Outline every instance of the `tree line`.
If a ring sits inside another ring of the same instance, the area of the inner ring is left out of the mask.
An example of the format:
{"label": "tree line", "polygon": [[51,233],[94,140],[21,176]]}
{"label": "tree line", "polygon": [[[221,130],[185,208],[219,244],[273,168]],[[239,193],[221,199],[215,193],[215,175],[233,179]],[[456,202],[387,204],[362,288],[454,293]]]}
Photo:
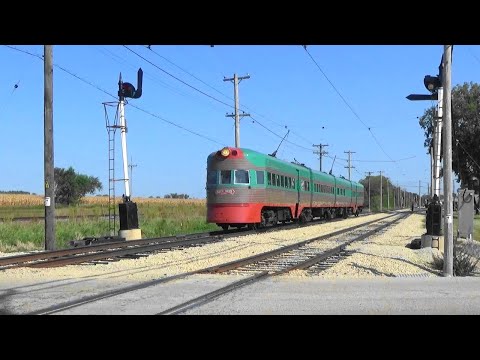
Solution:
{"label": "tree line", "polygon": [[[480,84],[469,82],[462,85],[457,85],[452,88],[451,106],[452,114],[452,169],[460,183],[462,187],[475,190],[476,194],[479,192],[480,166],[480,148],[479,144],[480,136]],[[432,107],[425,110],[424,114],[419,119],[419,124],[423,128],[425,137],[424,147],[428,149],[427,154],[431,152],[433,147],[434,121],[436,107]],[[446,133],[442,130],[442,143]],[[443,159],[443,147],[442,145],[441,156]]]}

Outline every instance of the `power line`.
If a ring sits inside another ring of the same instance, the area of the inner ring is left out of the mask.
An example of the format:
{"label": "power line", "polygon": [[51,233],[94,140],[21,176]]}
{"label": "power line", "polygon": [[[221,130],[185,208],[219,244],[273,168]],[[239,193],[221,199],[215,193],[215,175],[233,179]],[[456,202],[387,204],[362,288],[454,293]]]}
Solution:
{"label": "power line", "polygon": [[[186,131],[190,133],[201,137],[221,145],[225,145],[208,137],[195,132],[175,123],[168,120],[158,115],[152,113],[135,105],[130,104],[130,106],[170,124],[176,127]],[[116,99],[118,97],[102,89],[96,85],[74,74],[68,70],[56,64],[53,65],[57,67],[78,79],[84,82],[102,92]],[[10,48],[27,54],[38,58],[43,61],[43,57],[18,48],[7,45],[4,45]],[[254,121],[271,133],[280,138],[283,138],[262,124],[256,119],[250,116]],[[312,150],[307,148],[299,145],[286,140],[286,142],[301,148],[311,151]],[[161,69],[141,56],[140,54],[139,56],[156,67],[163,71],[165,70]],[[194,88],[194,87],[177,78],[180,82],[184,83],[190,87]],[[136,54],[136,53],[127,47],[125,47]],[[205,93],[206,96],[211,97],[211,96]],[[230,107],[233,107],[225,103],[223,103]],[[204,93],[199,90],[201,93]]]}
{"label": "power line", "polygon": [[[221,143],[206,136],[198,133],[175,123],[160,116],[149,111],[132,104],[129,105],[151,116],[157,118],[174,126],[190,133],[208,140],[223,146],[226,144]],[[112,97],[115,99],[118,99],[118,97],[112,94],[89,81],[82,78],[57,64],[52,64],[56,67],[72,76],[81,81]],[[38,58],[43,61],[43,57],[8,45],[4,45],[10,48],[27,54]]]}
{"label": "power line", "polygon": [[412,159],[417,157],[415,156],[410,156],[412,157],[405,158],[394,160],[352,160],[352,162],[395,162],[407,160]]}
{"label": "power line", "polygon": [[[168,123],[171,125],[195,135],[203,138],[223,146],[223,144],[215,140],[177,124],[149,111],[132,104],[129,104],[138,110],[158,119]],[[107,95],[117,100],[117,96],[116,96],[101,88],[95,84],[77,75],[63,67],[55,63],[54,66],[83,82],[93,87]],[[37,58],[43,61],[43,56],[21,49],[8,45],[3,45],[9,48],[29,55]],[[257,124],[280,139],[284,138],[264,125],[257,119],[250,115],[251,118],[254,124]],[[285,139],[285,142],[295,146],[306,151],[311,152],[311,149],[295,143],[289,140]],[[203,92],[190,85],[170,74],[168,74],[190,87],[194,88],[198,91]],[[141,55],[136,54],[154,66],[165,72],[165,71],[141,56]],[[408,158],[404,159],[396,160],[390,160],[393,162],[409,159]],[[230,105],[220,101],[221,103],[231,107],[233,106]],[[136,53],[132,50],[125,46],[123,46],[132,52]],[[348,161],[346,159],[338,158],[338,160]],[[204,93],[204,95],[212,98],[209,94]],[[362,162],[363,160],[355,160],[358,162]],[[364,160],[364,162],[368,162],[370,161]],[[289,128],[286,125],[285,128]],[[375,162],[374,160],[369,162]]]}
{"label": "power line", "polygon": [[[153,66],[164,72],[177,80],[199,92],[208,97],[218,102],[227,106],[232,107],[232,106],[202,91],[182,80],[169,73],[165,70],[156,65],[139,54],[127,47],[128,46],[122,45],[127,49]],[[218,92],[219,91],[188,71],[177,65],[170,60],[157,53],[148,46],[146,47],[159,56],[171,63],[178,68],[185,72],[199,81],[213,89]],[[243,105],[244,108],[251,110],[251,112],[271,122],[276,124],[278,126],[283,127],[282,125],[254,111],[248,107]],[[275,133],[259,122],[258,120],[254,119],[254,123],[256,122],[264,128],[272,133],[277,137],[281,138],[283,137]],[[291,132],[300,138],[307,142],[312,143],[311,142],[295,132],[292,129]],[[296,146],[306,149],[306,148],[296,144],[289,141],[288,142]],[[220,92],[224,96],[230,99],[231,98]],[[288,129],[287,125],[283,126]]]}
{"label": "power line", "polygon": [[230,108],[234,108],[233,106],[223,101],[218,99],[211,95],[191,85],[179,78],[163,69],[144,57],[128,47],[129,46],[123,45],[123,47],[124,47],[145,61],[173,78],[187,86],[204,95],[216,101],[229,107]]}
{"label": "power line", "polygon": [[[232,107],[232,106],[200,90],[166,71],[136,52],[125,45],[122,46],[127,49],[151,65],[157,68],[172,77],[195,90],[212,99],[218,102],[227,106]],[[151,46],[145,46],[150,50],[160,57],[164,59],[175,66],[194,78],[218,92],[224,96],[230,98],[222,93],[199,78],[176,64],[170,60],[151,49]],[[366,126],[354,110],[340,93],[323,71],[318,64],[310,54],[306,48],[305,49],[317,66],[324,75],[329,82],[348,106],[362,123]],[[276,136],[282,139],[283,137],[277,134],[265,126],[256,119],[251,116],[255,123],[259,124],[259,125]],[[372,132],[371,134],[372,136],[382,150],[390,159],[390,161],[395,163],[396,161],[390,158],[376,138]],[[306,150],[311,151],[305,147],[299,145],[288,140],[286,142]],[[309,141],[293,131],[291,132],[306,141]],[[270,121],[271,121],[264,116],[257,113],[260,116]],[[248,109],[248,107],[244,105],[243,107]],[[367,126],[369,131],[371,132],[371,129]],[[278,126],[282,126],[275,122]],[[253,114],[257,112],[252,111]],[[288,129],[288,126],[284,126]]]}
{"label": "power line", "polygon": [[[164,56],[155,51],[149,46],[144,46],[148,49],[155,54],[184,72],[195,79],[199,81],[213,90],[232,101],[232,98],[217,89],[193,74]],[[287,125],[283,125],[255,111],[249,107],[244,104],[243,107],[256,115],[269,121],[280,127],[284,127],[284,126],[297,136],[307,142],[311,143],[311,141],[294,132],[293,130],[289,129]]]}
{"label": "power line", "polygon": [[[154,82],[181,96],[190,98],[191,94],[187,94],[181,91],[180,90],[164,81],[160,80],[157,76],[154,76],[144,70],[144,75],[149,78]],[[118,55],[104,47],[103,49],[99,49],[95,46],[96,50],[97,50],[117,63],[121,64],[125,64],[134,69],[138,69],[138,66],[133,65],[122,58]],[[219,105],[215,103],[207,103],[213,107],[219,107]],[[117,60],[117,58],[121,60]]]}
{"label": "power line", "polygon": [[328,77],[307,49],[306,45],[303,46],[303,47],[308,55],[315,64],[320,71],[336,92],[347,106],[357,118],[368,130],[377,144],[386,156],[393,162],[395,162],[385,151],[371,130],[371,126],[370,128],[360,117],[353,108],[346,100],[330,79]]}
{"label": "power line", "polygon": [[196,76],[185,69],[176,64],[172,61],[152,49],[151,46],[146,46],[149,50],[155,54],[176,67],[195,79],[199,81],[213,90],[232,101],[231,97],[225,94]]}
{"label": "power line", "polygon": [[462,149],[470,158],[475,164],[480,170],[480,167],[473,157],[469,154],[461,144],[459,140],[457,138],[456,142]]}

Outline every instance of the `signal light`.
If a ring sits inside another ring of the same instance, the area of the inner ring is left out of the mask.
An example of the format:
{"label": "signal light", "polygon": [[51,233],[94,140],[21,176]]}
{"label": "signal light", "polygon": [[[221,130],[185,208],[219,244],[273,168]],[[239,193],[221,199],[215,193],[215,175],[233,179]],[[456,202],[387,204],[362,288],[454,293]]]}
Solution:
{"label": "signal light", "polygon": [[230,150],[227,148],[223,148],[220,153],[223,157],[228,157],[230,154]]}
{"label": "signal light", "polygon": [[424,79],[424,84],[426,89],[433,93],[437,91],[442,85],[441,79],[437,76],[433,76],[427,75]]}

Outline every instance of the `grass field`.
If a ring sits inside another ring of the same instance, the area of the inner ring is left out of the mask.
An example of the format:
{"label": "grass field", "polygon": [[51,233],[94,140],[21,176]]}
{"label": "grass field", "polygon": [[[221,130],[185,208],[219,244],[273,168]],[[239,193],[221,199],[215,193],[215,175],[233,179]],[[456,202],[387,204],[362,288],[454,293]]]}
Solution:
{"label": "grass field", "polygon": [[[214,224],[206,224],[206,199],[172,199],[150,198],[135,198],[138,208],[139,225],[143,238],[166,236],[221,229]],[[0,194],[0,227],[0,251],[5,252],[19,251],[40,250],[44,248],[44,219],[24,222],[11,221],[16,217],[44,217],[43,197],[34,195],[12,195]],[[108,214],[108,197],[86,197],[80,205],[67,207],[57,206],[55,212],[57,216],[68,216],[68,220],[57,220],[55,224],[56,228],[56,248],[62,248],[68,247],[71,240],[79,240],[85,237],[96,237],[108,235],[108,219],[99,216]],[[475,216],[473,238],[480,242],[480,216]],[[456,237],[457,227],[457,219],[455,214],[454,219],[454,234]],[[91,215],[98,216],[99,218],[86,218]],[[117,198],[117,203],[121,202],[121,198]],[[119,225],[117,220],[117,232]]]}
{"label": "grass field", "polygon": [[[206,224],[206,199],[175,199],[135,198],[138,208],[139,225],[143,238],[183,234],[221,229],[214,224]],[[38,250],[44,249],[44,220],[21,222],[11,221],[16,217],[44,216],[43,197],[31,195],[6,195],[0,194],[0,201],[0,226],[0,251],[4,252]],[[57,220],[55,224],[56,242],[56,248],[64,248],[69,246],[69,241],[82,239],[86,237],[95,237],[108,235],[108,219],[96,218],[88,218],[84,216],[93,215],[99,216],[108,214],[108,197],[86,197],[81,205],[68,207],[57,207],[55,212],[57,216],[69,216],[68,220]],[[119,225],[117,220],[117,232]]]}

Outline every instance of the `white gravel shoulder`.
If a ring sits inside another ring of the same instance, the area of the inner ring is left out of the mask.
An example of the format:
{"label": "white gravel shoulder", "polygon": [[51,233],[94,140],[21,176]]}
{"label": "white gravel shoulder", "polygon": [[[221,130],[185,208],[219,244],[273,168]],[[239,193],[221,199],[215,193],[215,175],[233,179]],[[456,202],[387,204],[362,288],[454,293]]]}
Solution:
{"label": "white gravel shoulder", "polygon": [[[314,276],[327,279],[350,278],[396,277],[403,276],[437,276],[438,271],[434,270],[431,263],[434,255],[443,256],[436,248],[411,249],[407,247],[413,239],[420,238],[425,233],[424,222],[425,215],[419,214],[412,214],[407,218],[389,229],[385,232],[371,237],[362,242],[349,245],[346,249],[354,252],[340,262]],[[307,271],[296,271],[286,275],[303,277],[310,276]]]}
{"label": "white gravel shoulder", "polygon": [[[76,265],[47,269],[36,269],[22,268],[0,271],[0,281],[26,281],[88,278],[133,281],[146,281],[197,270],[276,249],[288,245],[372,220],[379,220],[391,214],[375,214],[364,217],[351,218],[337,222],[325,223],[303,228],[232,238],[216,243],[203,246],[165,252],[138,259],[123,260],[107,264],[87,265]],[[419,238],[425,233],[424,214],[412,214],[406,219],[382,233],[371,237],[360,243],[351,244],[347,249],[352,251],[351,255],[329,268],[319,273],[311,274],[307,271],[295,271],[283,276],[290,278],[295,277],[300,279],[312,276],[325,279],[391,277],[426,276],[436,276],[439,272],[432,267],[433,256],[443,256],[436,249],[428,248],[414,250],[406,246],[414,239]],[[339,244],[326,240],[309,245],[319,248],[331,248]],[[14,255],[0,253],[0,257]]]}
{"label": "white gravel shoulder", "polygon": [[[280,247],[356,225],[367,221],[381,219],[390,215],[388,214],[375,214],[364,217],[353,217],[337,222],[325,223],[299,229],[287,230],[270,233],[231,238],[224,241],[200,247],[195,247],[178,250],[170,251],[138,259],[127,259],[107,264],[87,265],[74,265],[57,268],[39,269],[19,268],[0,271],[0,281],[14,281],[51,280],[77,278],[97,278],[134,280],[145,281],[196,270],[279,248]],[[5,254],[10,257],[13,254]]]}

